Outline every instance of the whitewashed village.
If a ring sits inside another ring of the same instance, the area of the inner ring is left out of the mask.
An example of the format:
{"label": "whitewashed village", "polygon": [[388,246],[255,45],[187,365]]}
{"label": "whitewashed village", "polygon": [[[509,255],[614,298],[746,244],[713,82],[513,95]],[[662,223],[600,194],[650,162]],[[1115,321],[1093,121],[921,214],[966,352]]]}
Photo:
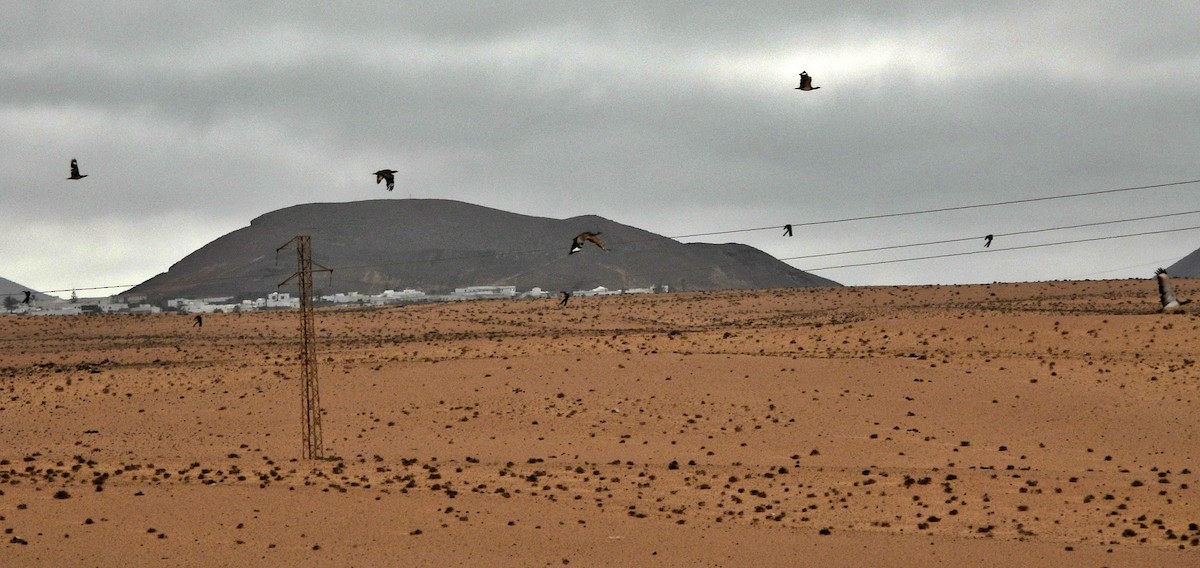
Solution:
{"label": "whitewashed village", "polygon": [[[71,315],[113,313],[146,314],[168,312],[179,312],[193,314],[232,313],[300,308],[300,298],[286,292],[272,292],[261,298],[236,301],[234,296],[199,298],[180,298],[167,300],[164,306],[149,304],[144,296],[130,295],[84,298],[73,295],[71,299],[50,298],[32,299],[28,305],[13,295],[3,298],[3,315]],[[495,299],[543,299],[559,295],[536,287],[524,292],[518,292],[515,286],[469,286],[456,289],[450,294],[427,294],[421,290],[407,289],[401,291],[387,290],[379,294],[370,295],[353,292],[318,296],[313,299],[316,307],[327,306],[358,307]],[[649,288],[636,288],[611,290],[603,286],[588,290],[570,291],[572,297],[581,297],[628,294],[645,294],[670,291],[666,285]]]}

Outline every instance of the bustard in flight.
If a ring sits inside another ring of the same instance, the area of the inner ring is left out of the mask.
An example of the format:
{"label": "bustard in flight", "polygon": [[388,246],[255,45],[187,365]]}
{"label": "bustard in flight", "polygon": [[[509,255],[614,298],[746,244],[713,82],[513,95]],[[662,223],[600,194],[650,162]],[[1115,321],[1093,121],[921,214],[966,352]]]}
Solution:
{"label": "bustard in flight", "polygon": [[812,77],[805,72],[800,73],[800,86],[796,88],[796,90],[809,91],[818,89],[821,87],[814,87],[812,84]]}
{"label": "bustard in flight", "polygon": [[1156,274],[1161,304],[1161,312],[1169,313],[1182,310],[1182,305],[1189,303],[1191,299],[1178,300],[1175,294],[1173,285],[1170,280],[1166,270],[1162,268],[1158,268],[1155,273]]}
{"label": "bustard in flight", "polygon": [[602,232],[582,232],[574,238],[569,254],[573,254],[582,250],[583,246],[586,242],[591,242],[601,249],[606,251],[610,250],[605,247],[603,243],[598,237]]}
{"label": "bustard in flight", "polygon": [[79,168],[78,163],[76,159],[71,159],[70,170],[71,176],[66,179],[73,180],[77,180],[87,176],[87,174],[81,174]]}
{"label": "bustard in flight", "polygon": [[386,180],[386,186],[388,191],[392,191],[394,188],[394,174],[399,172],[395,170],[383,169],[374,173],[377,179],[377,184]]}

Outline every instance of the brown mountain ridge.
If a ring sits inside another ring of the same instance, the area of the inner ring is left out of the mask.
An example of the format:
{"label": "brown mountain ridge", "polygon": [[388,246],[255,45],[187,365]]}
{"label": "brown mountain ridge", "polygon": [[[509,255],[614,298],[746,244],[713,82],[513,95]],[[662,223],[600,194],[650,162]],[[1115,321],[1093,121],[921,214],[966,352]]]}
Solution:
{"label": "brown mountain ridge", "polygon": [[[613,290],[667,285],[674,290],[789,288],[840,285],[835,282],[796,269],[755,248],[740,244],[685,244],[651,232],[592,215],[561,219],[529,216],[452,200],[409,199],[302,204],[270,212],[196,250],[162,273],[129,290],[124,295],[145,295],[153,300],[223,296],[257,297],[273,291],[297,268],[294,249],[275,250],[299,234],[312,236],[313,261],[333,270],[332,275],[314,274],[314,287],[319,294],[355,291],[366,294],[410,288],[433,294],[474,285],[516,286],[520,292],[537,286],[547,291],[592,289],[601,285]],[[601,232],[609,252],[589,244],[578,254],[568,255],[573,236],[585,231]]]}

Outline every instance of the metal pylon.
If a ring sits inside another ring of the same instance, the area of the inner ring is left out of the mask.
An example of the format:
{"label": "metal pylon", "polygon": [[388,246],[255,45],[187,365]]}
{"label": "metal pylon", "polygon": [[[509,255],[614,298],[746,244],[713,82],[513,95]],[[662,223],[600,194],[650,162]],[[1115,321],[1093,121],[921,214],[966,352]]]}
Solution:
{"label": "metal pylon", "polygon": [[[321,430],[321,422],[313,308],[311,237],[306,235],[295,237],[277,249],[277,253],[295,242],[297,253],[297,271],[278,285],[282,286],[296,277],[298,282],[301,317],[301,363],[302,367],[301,378],[303,459],[323,459],[323,442]],[[327,268],[321,266],[320,270],[332,272]]]}

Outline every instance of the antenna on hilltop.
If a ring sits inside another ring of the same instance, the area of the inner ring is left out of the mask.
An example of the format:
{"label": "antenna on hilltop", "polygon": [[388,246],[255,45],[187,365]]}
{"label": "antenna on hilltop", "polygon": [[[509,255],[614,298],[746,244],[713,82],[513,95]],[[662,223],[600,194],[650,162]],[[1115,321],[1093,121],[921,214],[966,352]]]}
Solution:
{"label": "antenna on hilltop", "polygon": [[[311,254],[311,236],[304,235],[295,237],[277,249],[276,253],[295,242],[298,258],[297,271],[277,286],[282,286],[298,276],[302,336],[301,355],[302,376],[301,383],[302,407],[303,420],[302,425],[303,446],[302,453],[303,459],[323,459],[323,454],[319,394],[315,349],[312,279],[313,265]],[[317,264],[323,272],[333,270]]]}

